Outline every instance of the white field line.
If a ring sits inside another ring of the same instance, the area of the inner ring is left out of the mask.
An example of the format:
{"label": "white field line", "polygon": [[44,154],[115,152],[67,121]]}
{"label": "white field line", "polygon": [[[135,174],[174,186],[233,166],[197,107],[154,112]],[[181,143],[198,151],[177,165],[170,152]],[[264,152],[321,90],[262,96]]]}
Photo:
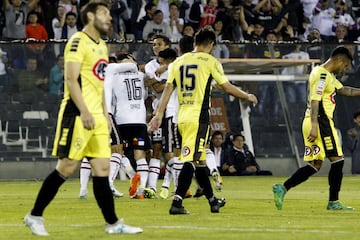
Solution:
{"label": "white field line", "polygon": [[[305,229],[295,229],[287,228],[289,229],[281,228],[236,228],[232,227],[228,228],[221,228],[194,226],[141,226],[142,228],[147,229],[177,229],[190,230],[209,231],[242,232],[265,233],[263,232],[272,233],[303,233],[326,234],[359,234],[359,231],[350,231],[330,230],[332,229],[327,230]],[[71,224],[67,226],[75,228],[82,228],[97,227],[101,227],[97,224]],[[0,228],[11,227],[25,227],[25,224],[0,224]],[[47,226],[56,227],[64,226],[66,225],[52,224],[47,224]]]}

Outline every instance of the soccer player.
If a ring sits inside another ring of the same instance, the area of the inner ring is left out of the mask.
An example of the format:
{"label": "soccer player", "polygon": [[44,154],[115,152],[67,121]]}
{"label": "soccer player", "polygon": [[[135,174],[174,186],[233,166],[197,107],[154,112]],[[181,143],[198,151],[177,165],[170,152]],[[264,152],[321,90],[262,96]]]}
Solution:
{"label": "soccer player", "polygon": [[[119,63],[115,63],[109,64],[106,70],[105,91],[105,95],[106,103],[109,108],[109,111],[114,118],[116,126],[120,135],[120,140],[124,146],[134,151],[134,158],[136,162],[138,174],[134,175],[129,192],[130,197],[141,199],[144,198],[144,189],[148,180],[148,175],[149,167],[146,161],[146,151],[151,149],[150,139],[147,132],[146,118],[145,97],[144,74],[140,72],[133,56],[129,54],[120,54],[118,58]],[[137,190],[137,184],[140,180],[140,186]]]}
{"label": "soccer player", "polygon": [[54,143],[53,155],[59,159],[55,170],[48,175],[44,181],[31,211],[24,218],[25,223],[35,235],[45,236],[49,235],[45,228],[42,215],[45,209],[53,199],[61,186],[76,170],[81,160],[85,157],[90,161],[93,173],[93,189],[96,200],[106,222],[105,232],[109,234],[124,233],[131,234],[143,232],[141,228],[125,225],[116,215],[114,207],[114,201],[108,181],[109,169],[109,160],[111,153],[109,132],[110,128],[108,112],[105,106],[103,84],[105,67],[108,63],[108,50],[105,43],[100,36],[108,31],[111,23],[111,17],[106,3],[100,2],[90,2],[82,8],[81,16],[84,24],[84,29],[74,34],[66,45],[64,54],[65,64],[65,80],[64,97],[60,107],[56,133]]}
{"label": "soccer player", "polygon": [[333,51],[329,59],[321,65],[314,68],[311,72],[309,78],[309,91],[307,108],[305,114],[302,125],[302,129],[305,147],[304,160],[307,164],[303,167],[299,168],[295,173],[282,184],[277,184],[273,185],[274,201],[278,210],[282,210],[284,197],[287,191],[305,181],[311,176],[319,171],[326,156],[331,161],[331,167],[328,175],[329,191],[329,199],[327,207],[328,210],[354,210],[353,208],[342,204],[338,201],[343,175],[342,171],[344,163],[344,159],[339,137],[333,121],[333,113],[335,109],[336,103],[334,98],[336,94],[347,96],[360,96],[360,89],[346,86],[343,86],[341,82],[337,80],[334,74],[344,72],[347,68],[351,66],[352,56],[349,50],[343,46],[338,46]]}
{"label": "soccer player", "polygon": [[[163,79],[162,75],[167,71],[167,64],[160,65],[158,58],[159,52],[169,48],[171,43],[169,38],[164,35],[155,35],[153,39],[153,50],[155,58],[149,62],[145,66],[145,73],[147,77],[146,86],[151,86],[153,95],[157,98],[152,102],[153,109],[155,109],[163,91],[165,85],[166,79]],[[157,191],[157,184],[158,178],[160,171],[160,163],[163,153],[163,145],[162,147],[163,136],[162,127],[152,133],[151,139],[153,151],[152,156],[149,162],[149,174],[147,186],[145,190],[145,197],[150,198],[154,198]],[[171,153],[165,153],[166,160],[171,159],[172,155]]]}
{"label": "soccer player", "polygon": [[165,109],[175,85],[177,90],[179,107],[178,118],[178,126],[182,139],[181,160],[185,162],[178,178],[178,185],[169,213],[172,214],[190,214],[182,205],[183,199],[191,183],[194,172],[199,185],[204,189],[204,193],[210,205],[210,209],[212,213],[219,213],[219,208],[225,206],[225,199],[218,199],[214,196],[209,177],[205,161],[206,157],[206,146],[208,138],[210,126],[210,95],[213,79],[226,92],[238,98],[251,102],[255,105],[258,102],[256,96],[245,92],[232,85],[225,76],[222,66],[219,61],[210,55],[216,44],[216,36],[213,30],[209,27],[204,27],[195,35],[195,47],[194,52],[184,54],[173,62],[169,72],[169,76],[158,106],[154,113],[155,115],[150,123],[150,129],[157,129],[161,124]]}

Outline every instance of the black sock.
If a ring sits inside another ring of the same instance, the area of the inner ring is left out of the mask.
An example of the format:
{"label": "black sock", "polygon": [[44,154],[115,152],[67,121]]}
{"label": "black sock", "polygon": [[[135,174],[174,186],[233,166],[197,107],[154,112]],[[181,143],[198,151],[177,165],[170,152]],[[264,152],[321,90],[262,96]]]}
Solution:
{"label": "black sock", "polygon": [[55,170],[49,174],[45,179],[39,192],[37,197],[33,208],[31,211],[31,215],[36,216],[42,216],[45,209],[56,195],[60,187],[66,180],[66,178],[60,175],[60,173],[56,170]]}
{"label": "black sock", "polygon": [[102,177],[94,176],[93,179],[93,190],[97,203],[101,210],[103,215],[106,222],[110,224],[116,223],[118,219],[115,213],[114,202],[113,196],[109,185],[109,181],[107,175],[106,177]]}
{"label": "black sock", "polygon": [[339,198],[339,193],[341,186],[343,175],[342,168],[343,170],[344,161],[343,159],[335,162],[331,162],[331,166],[328,177],[329,189],[329,201],[337,201]]}
{"label": "black sock", "polygon": [[195,176],[199,185],[203,190],[204,194],[205,195],[207,199],[209,199],[214,196],[212,188],[208,175],[208,168],[205,166],[197,166],[195,172]]}
{"label": "black sock", "polygon": [[[183,199],[185,196],[185,195],[191,184],[192,179],[194,172],[194,165],[190,162],[185,162],[183,165],[183,167],[180,172],[178,179],[178,186],[176,190],[175,194],[179,196]],[[173,205],[178,207],[178,203],[174,198]]]}
{"label": "black sock", "polygon": [[307,165],[298,169],[290,178],[285,181],[284,186],[286,189],[287,190],[298,185],[299,184],[306,181],[309,177],[316,173],[317,171],[314,167],[309,164],[307,164]]}

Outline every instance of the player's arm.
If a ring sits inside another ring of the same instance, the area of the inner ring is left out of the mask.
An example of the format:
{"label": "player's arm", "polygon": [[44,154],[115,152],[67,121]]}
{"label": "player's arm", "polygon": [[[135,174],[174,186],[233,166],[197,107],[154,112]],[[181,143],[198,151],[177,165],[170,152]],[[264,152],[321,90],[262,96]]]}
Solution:
{"label": "player's arm", "polygon": [[72,99],[79,110],[81,119],[85,128],[89,130],[94,128],[95,126],[95,121],[92,115],[89,111],[84,101],[78,80],[80,74],[81,64],[82,63],[76,62],[67,62],[66,65],[66,77],[65,81],[68,87],[71,99]]}
{"label": "player's arm", "polygon": [[357,88],[346,86],[343,87],[337,90],[337,93],[344,96],[360,96],[360,88]]}
{"label": "player's arm", "polygon": [[238,88],[229,82],[225,82],[225,83],[219,85],[225,92],[238,98],[244,100],[251,102],[255,106],[257,103],[257,99],[255,95],[253,94],[246,93],[246,92]]}
{"label": "player's arm", "polygon": [[156,130],[160,127],[164,113],[165,110],[172,92],[174,89],[174,87],[172,83],[167,82],[165,85],[164,90],[159,101],[159,103],[155,111],[154,112],[154,116],[150,122],[149,125],[150,125],[150,129],[148,130],[152,131]]}
{"label": "player's arm", "polygon": [[111,133],[112,129],[111,122],[110,123],[110,118],[108,110],[107,105],[105,98],[106,97],[105,94],[105,90],[103,93],[103,108],[104,114],[107,120],[109,133]]}
{"label": "player's arm", "polygon": [[310,106],[311,110],[310,114],[311,120],[311,128],[310,132],[308,136],[308,141],[312,142],[317,138],[318,124],[319,105],[319,101],[317,100],[311,100]]}

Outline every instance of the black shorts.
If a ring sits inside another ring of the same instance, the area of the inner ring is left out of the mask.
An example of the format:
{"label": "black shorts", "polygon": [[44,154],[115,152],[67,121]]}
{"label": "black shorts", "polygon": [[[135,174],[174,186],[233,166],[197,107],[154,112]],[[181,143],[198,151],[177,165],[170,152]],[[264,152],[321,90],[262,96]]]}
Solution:
{"label": "black shorts", "polygon": [[151,149],[151,146],[150,139],[147,132],[147,126],[144,124],[124,124],[116,126],[121,134],[121,143],[122,141],[124,147],[127,148],[146,150]]}
{"label": "black shorts", "polygon": [[162,129],[162,145],[164,153],[165,153],[173,152],[175,147],[176,148],[181,149],[181,137],[179,132],[177,128],[177,124],[173,122],[173,117],[168,117],[170,118],[166,118],[163,120]]}
{"label": "black shorts", "polygon": [[110,135],[111,139],[111,145],[120,145],[121,143],[121,137],[118,127],[115,122],[115,120],[113,116],[114,115],[110,115],[110,122],[112,130]]}

